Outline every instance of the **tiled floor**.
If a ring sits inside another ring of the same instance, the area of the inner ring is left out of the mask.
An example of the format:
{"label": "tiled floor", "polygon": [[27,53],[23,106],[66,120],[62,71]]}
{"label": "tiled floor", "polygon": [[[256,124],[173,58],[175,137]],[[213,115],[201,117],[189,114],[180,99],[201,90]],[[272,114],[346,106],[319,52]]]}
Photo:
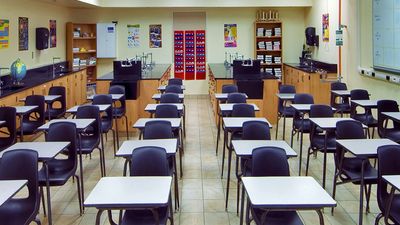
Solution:
{"label": "tiled floor", "polygon": [[[226,168],[224,178],[220,179],[221,165],[221,154],[215,156],[216,130],[208,96],[189,96],[185,101],[187,109],[187,126],[186,147],[183,161],[184,175],[180,183],[181,209],[175,213],[175,224],[182,225],[239,225],[239,219],[236,213],[236,178],[231,179],[231,188],[228,211],[224,209],[224,198],[226,190]],[[94,224],[97,210],[87,207],[84,215],[79,216],[76,187],[70,180],[65,186],[51,189],[53,215],[53,219],[56,225],[87,225]],[[324,209],[325,224],[337,225],[342,224],[358,224],[359,187],[351,184],[347,184],[338,187],[337,196],[338,204],[333,217],[329,209]],[[85,196],[88,195],[100,177],[98,153],[94,153],[91,160],[88,156],[84,161]],[[122,176],[123,159],[113,157],[112,136],[109,135],[106,151],[106,162],[107,176]],[[321,181],[322,173],[322,154],[315,158],[311,159],[310,175]],[[371,199],[371,213],[365,215],[364,224],[373,224],[376,215],[379,211],[376,200],[376,187],[374,187]],[[306,224],[318,224],[318,218],[316,213],[311,211],[301,211],[300,215]],[[333,159],[330,155],[328,160],[327,187],[328,192],[332,191],[333,166]],[[298,175],[298,158],[289,159],[292,175]],[[295,139],[294,150],[299,151],[299,144]],[[40,217],[43,225],[47,222],[42,213]],[[303,175],[304,173],[306,158],[303,154]],[[308,146],[308,137],[306,134],[304,146]],[[109,224],[104,213],[103,215],[104,224]],[[288,141],[289,137],[289,121],[286,135]],[[274,138],[275,129],[271,130]],[[125,140],[125,136],[120,139]]]}

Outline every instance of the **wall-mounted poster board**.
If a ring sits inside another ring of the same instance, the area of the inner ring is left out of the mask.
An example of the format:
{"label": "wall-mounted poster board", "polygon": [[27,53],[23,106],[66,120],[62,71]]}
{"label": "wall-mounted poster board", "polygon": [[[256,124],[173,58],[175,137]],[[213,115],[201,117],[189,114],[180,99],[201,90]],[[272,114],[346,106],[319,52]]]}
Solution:
{"label": "wall-mounted poster board", "polygon": [[116,58],[116,24],[114,23],[98,23],[97,26],[97,58]]}

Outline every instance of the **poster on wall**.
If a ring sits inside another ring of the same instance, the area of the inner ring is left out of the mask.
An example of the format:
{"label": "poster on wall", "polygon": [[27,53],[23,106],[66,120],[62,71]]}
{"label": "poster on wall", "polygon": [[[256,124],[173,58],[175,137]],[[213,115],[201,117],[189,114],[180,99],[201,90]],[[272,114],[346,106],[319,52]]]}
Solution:
{"label": "poster on wall", "polygon": [[322,30],[323,38],[323,42],[329,42],[329,14],[327,13],[322,15]]}
{"label": "poster on wall", "polygon": [[57,45],[56,23],[56,20],[51,20],[49,21],[50,33],[50,48],[56,47]]}
{"label": "poster on wall", "polygon": [[21,51],[28,50],[29,44],[29,38],[28,19],[27,17],[19,17],[18,22],[19,20],[19,26],[18,24],[19,30],[18,32],[19,36],[19,51]]}
{"label": "poster on wall", "polygon": [[0,19],[0,49],[4,48],[8,48],[9,46],[9,28],[10,28],[9,24],[9,20],[4,19]]}
{"label": "poster on wall", "polygon": [[224,46],[227,47],[237,47],[237,24],[224,24]]}
{"label": "poster on wall", "polygon": [[154,25],[149,25],[149,42],[150,48],[161,48],[162,46],[162,26],[161,24],[158,24]]}
{"label": "poster on wall", "polygon": [[139,38],[140,38],[139,34],[140,30],[140,24],[129,25],[129,24],[127,25],[128,31],[128,48],[140,47],[140,42]]}

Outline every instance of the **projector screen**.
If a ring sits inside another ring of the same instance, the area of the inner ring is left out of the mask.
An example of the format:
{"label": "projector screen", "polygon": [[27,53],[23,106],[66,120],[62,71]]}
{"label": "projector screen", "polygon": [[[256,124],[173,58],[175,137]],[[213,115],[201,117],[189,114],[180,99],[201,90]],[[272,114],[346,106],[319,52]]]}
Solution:
{"label": "projector screen", "polygon": [[374,69],[381,70],[394,73],[400,73],[400,0],[373,0],[373,59]]}

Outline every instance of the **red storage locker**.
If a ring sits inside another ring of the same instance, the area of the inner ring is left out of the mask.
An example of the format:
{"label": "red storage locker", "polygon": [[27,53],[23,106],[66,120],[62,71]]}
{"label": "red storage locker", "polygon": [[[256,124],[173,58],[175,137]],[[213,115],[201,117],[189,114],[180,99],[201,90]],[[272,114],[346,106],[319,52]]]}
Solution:
{"label": "red storage locker", "polygon": [[184,79],[185,78],[184,71],[185,70],[184,65],[184,56],[185,52],[184,44],[185,46],[184,39],[184,31],[175,31],[174,34],[174,73],[176,78]]}
{"label": "red storage locker", "polygon": [[205,30],[197,30],[196,33],[196,80],[199,80],[207,78],[206,77],[206,44],[205,40],[206,37]]}
{"label": "red storage locker", "polygon": [[185,79],[188,80],[194,80],[195,78],[195,31],[185,31]]}

